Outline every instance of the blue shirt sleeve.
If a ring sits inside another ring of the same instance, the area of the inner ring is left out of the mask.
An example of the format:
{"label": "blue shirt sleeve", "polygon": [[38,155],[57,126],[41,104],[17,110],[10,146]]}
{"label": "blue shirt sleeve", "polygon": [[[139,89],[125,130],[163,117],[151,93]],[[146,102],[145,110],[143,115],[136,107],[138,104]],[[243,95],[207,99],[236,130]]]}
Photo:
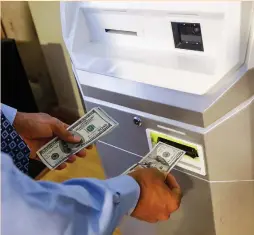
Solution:
{"label": "blue shirt sleeve", "polygon": [[17,110],[13,108],[3,104],[1,104],[1,110],[4,114],[7,119],[8,119],[11,124],[13,124],[17,111]]}
{"label": "blue shirt sleeve", "polygon": [[[34,181],[16,169],[8,155],[2,153],[1,161],[2,181],[2,217],[2,224],[3,234],[11,234],[42,235],[46,234],[57,235],[111,235],[123,216],[132,208],[136,206],[140,191],[139,186],[132,177],[124,175],[107,180],[87,179],[73,179],[60,184],[43,181]],[[16,221],[11,224],[10,221]]]}

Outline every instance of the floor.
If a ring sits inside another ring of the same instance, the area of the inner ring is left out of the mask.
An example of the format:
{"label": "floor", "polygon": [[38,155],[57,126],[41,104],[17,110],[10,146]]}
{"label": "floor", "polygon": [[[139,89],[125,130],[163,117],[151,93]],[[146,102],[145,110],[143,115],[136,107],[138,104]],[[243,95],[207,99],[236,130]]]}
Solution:
{"label": "floor", "polygon": [[[60,182],[73,178],[90,177],[100,179],[104,179],[105,177],[103,169],[97,152],[95,147],[94,146],[92,150],[87,150],[87,153],[85,158],[77,158],[77,159],[74,163],[70,164],[67,163],[68,167],[60,171],[52,171],[46,170],[40,174],[37,178],[37,180],[45,180],[49,181]],[[113,235],[120,235],[120,230],[116,229]]]}

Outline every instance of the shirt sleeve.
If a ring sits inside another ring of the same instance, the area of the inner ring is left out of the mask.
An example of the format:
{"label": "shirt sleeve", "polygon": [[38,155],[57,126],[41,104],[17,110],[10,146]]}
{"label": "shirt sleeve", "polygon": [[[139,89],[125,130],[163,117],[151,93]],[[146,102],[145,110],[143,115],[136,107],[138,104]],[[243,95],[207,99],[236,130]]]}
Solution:
{"label": "shirt sleeve", "polygon": [[1,104],[1,110],[4,114],[7,119],[8,119],[11,124],[13,124],[17,111],[17,110],[13,108],[3,104]]}
{"label": "shirt sleeve", "polygon": [[[2,180],[2,186],[5,190],[2,191],[2,205],[3,215],[2,222],[3,234],[25,234],[29,235],[35,234],[42,235],[46,234],[57,235],[79,235],[83,234],[90,235],[111,235],[119,223],[121,219],[130,209],[135,207],[140,193],[139,185],[132,177],[124,175],[107,180],[88,179],[73,179],[60,184],[43,181],[34,181],[16,169],[8,155],[2,154],[1,162]],[[20,218],[10,226],[9,222],[14,218]]]}

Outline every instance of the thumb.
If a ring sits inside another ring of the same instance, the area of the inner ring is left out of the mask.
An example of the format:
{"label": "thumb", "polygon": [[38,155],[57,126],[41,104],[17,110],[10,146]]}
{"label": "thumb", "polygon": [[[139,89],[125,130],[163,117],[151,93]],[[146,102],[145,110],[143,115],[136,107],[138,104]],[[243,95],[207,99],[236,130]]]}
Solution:
{"label": "thumb", "polygon": [[57,119],[56,119],[54,123],[52,124],[51,128],[54,135],[67,142],[70,142],[77,143],[81,141],[81,138],[78,136],[74,136],[71,132],[67,130],[68,125],[64,123]]}

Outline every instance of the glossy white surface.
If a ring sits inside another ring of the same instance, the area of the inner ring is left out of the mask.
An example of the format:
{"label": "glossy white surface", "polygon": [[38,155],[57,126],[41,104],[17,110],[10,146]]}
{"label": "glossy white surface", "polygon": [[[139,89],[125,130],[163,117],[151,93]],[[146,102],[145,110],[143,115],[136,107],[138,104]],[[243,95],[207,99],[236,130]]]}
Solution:
{"label": "glossy white surface", "polygon": [[[178,2],[158,3],[153,2],[131,3],[123,2],[119,3],[85,2],[61,3],[61,11],[63,35],[73,63],[76,69],[137,82],[194,94],[202,95],[206,93],[219,81],[230,72],[238,69],[244,62],[249,35],[252,3],[231,2],[191,3]],[[171,22],[200,23],[203,43],[205,51],[194,51],[175,48],[172,31]],[[132,32],[132,34],[118,33],[107,33],[106,29]]]}

